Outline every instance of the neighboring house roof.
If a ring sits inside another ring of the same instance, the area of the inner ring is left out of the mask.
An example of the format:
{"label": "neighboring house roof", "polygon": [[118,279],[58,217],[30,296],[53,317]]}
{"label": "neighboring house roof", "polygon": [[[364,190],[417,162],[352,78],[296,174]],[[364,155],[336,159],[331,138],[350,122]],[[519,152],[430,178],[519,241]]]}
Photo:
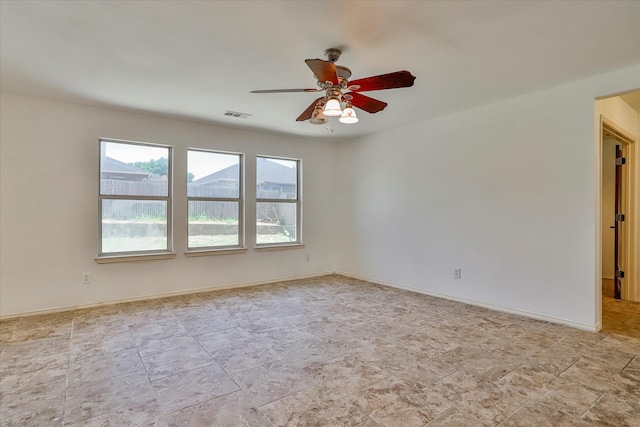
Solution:
{"label": "neighboring house roof", "polygon": [[257,177],[258,182],[278,183],[285,184],[295,184],[297,181],[297,173],[296,169],[290,168],[275,162],[262,158],[258,158],[259,165]]}
{"label": "neighboring house roof", "polygon": [[189,184],[194,185],[207,185],[216,182],[221,181],[232,180],[237,181],[239,174],[239,165],[235,164],[237,165],[230,166],[226,168],[193,181]]}
{"label": "neighboring house roof", "polygon": [[138,168],[131,164],[125,163],[107,156],[103,156],[101,162],[101,170],[103,174],[116,173],[123,173],[129,175],[135,174],[136,175],[143,175],[148,176],[149,180],[158,181],[162,180],[161,176],[142,169]]}
{"label": "neighboring house roof", "polygon": [[[278,163],[264,159],[258,158],[259,166],[257,180],[259,182],[263,182],[283,184],[296,184],[297,180],[297,173],[295,169],[287,167]],[[220,181],[231,180],[237,180],[239,175],[239,165],[234,165],[193,181],[191,185],[205,185]]]}

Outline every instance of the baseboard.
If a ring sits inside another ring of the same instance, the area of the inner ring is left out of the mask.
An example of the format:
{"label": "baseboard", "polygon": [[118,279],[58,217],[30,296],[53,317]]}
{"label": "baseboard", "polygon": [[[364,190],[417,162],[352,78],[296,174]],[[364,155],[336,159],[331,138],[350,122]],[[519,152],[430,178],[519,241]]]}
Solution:
{"label": "baseboard", "polygon": [[601,323],[590,325],[525,311],[507,308],[437,293],[380,281],[366,277],[337,271],[331,271],[323,273],[264,281],[252,282],[247,282],[236,284],[176,291],[98,303],[62,307],[50,309],[32,311],[0,316],[0,320],[4,320],[14,318],[56,313],[132,302],[164,298],[173,296],[212,292],[231,289],[264,285],[336,274],[393,288],[400,289],[449,300],[511,314],[571,327],[591,332],[598,332],[602,327]]}
{"label": "baseboard", "polygon": [[392,283],[388,283],[369,278],[337,271],[336,274],[381,285],[410,291],[426,295],[458,302],[475,306],[486,308],[492,310],[521,316],[533,319],[571,327],[577,329],[593,332],[598,332],[601,328],[601,324],[592,325],[539,314],[526,311],[513,309],[484,303],[472,300],[463,299],[433,292],[426,291],[410,287],[397,285]]}
{"label": "baseboard", "polygon": [[336,274],[335,270],[328,272],[322,272],[309,275],[255,282],[247,282],[229,285],[217,286],[184,290],[155,294],[147,295],[131,298],[115,300],[104,302],[81,305],[66,306],[47,309],[16,313],[5,315],[0,315],[0,320],[5,320],[20,317],[24,317],[58,313],[76,310],[93,308],[118,304],[171,297],[174,296],[213,292],[218,291],[231,289],[265,285],[277,283],[304,279]]}
{"label": "baseboard", "polygon": [[595,328],[595,332],[599,332],[602,328],[602,322],[598,322],[597,324],[596,322]]}

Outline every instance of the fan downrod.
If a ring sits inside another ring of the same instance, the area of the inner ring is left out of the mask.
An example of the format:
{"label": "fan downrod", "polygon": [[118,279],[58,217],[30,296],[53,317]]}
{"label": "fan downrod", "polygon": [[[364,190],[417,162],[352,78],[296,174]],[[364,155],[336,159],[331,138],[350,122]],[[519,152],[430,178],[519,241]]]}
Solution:
{"label": "fan downrod", "polygon": [[340,57],[342,53],[342,49],[335,47],[331,48],[329,48],[324,51],[326,57],[329,62],[335,63]]}

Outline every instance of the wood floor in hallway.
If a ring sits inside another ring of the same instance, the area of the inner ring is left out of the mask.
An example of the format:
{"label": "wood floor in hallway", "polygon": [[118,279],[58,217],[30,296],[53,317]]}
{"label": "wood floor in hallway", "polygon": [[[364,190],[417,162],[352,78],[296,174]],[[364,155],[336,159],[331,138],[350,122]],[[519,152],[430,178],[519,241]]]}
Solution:
{"label": "wood floor in hallway", "polygon": [[602,320],[603,326],[601,332],[622,335],[631,337],[640,338],[640,303],[621,300],[617,300],[613,298],[613,279],[603,279],[602,288]]}

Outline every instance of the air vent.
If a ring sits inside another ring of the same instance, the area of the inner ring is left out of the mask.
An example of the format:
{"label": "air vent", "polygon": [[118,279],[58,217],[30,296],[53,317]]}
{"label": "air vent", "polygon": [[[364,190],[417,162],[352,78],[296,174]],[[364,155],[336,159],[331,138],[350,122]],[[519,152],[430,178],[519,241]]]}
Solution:
{"label": "air vent", "polygon": [[226,116],[238,118],[247,118],[253,115],[250,114],[232,111],[227,110],[224,114]]}

